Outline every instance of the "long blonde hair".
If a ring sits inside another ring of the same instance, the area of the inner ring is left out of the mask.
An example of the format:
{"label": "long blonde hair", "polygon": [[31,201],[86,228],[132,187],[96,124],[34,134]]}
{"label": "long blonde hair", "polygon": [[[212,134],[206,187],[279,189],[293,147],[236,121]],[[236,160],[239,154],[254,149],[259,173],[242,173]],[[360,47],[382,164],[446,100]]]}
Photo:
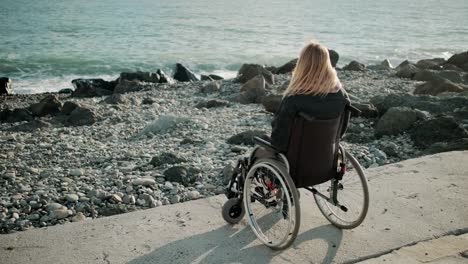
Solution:
{"label": "long blonde hair", "polygon": [[341,85],[337,76],[335,69],[332,67],[329,55],[328,49],[317,42],[311,42],[303,48],[292,75],[290,83],[288,87],[283,93],[283,97],[301,94],[326,95],[325,94],[336,91]]}

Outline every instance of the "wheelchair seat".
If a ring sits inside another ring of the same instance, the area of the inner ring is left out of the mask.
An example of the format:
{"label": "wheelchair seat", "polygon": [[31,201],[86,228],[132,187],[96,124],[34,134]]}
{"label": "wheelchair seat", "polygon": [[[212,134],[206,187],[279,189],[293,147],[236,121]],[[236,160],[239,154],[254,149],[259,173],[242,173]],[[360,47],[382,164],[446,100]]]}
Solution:
{"label": "wheelchair seat", "polygon": [[[346,118],[349,118],[350,111],[347,110],[337,117],[332,119],[318,119],[301,112],[297,114],[291,127],[289,143],[285,155],[287,159],[290,174],[297,188],[311,186],[325,182],[330,180],[337,175],[337,163],[339,151],[339,145],[342,134],[342,128]],[[268,141],[257,137],[255,139],[256,143],[274,153],[279,153],[278,149]]]}

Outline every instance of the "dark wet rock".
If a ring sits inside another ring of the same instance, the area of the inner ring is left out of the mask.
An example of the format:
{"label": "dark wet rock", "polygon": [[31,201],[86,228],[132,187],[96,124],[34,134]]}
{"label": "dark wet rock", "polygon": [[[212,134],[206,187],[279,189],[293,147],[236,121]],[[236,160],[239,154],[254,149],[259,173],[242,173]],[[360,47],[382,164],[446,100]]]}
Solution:
{"label": "dark wet rock", "polygon": [[120,104],[128,104],[129,102],[128,98],[121,94],[114,94],[109,96],[105,99],[102,101],[108,104],[115,104],[113,105]]}
{"label": "dark wet rock", "polygon": [[434,96],[444,92],[452,92],[459,93],[464,91],[468,91],[468,86],[467,86],[460,84],[456,84],[448,80],[442,79],[437,79],[425,83],[423,84],[417,85],[414,91],[414,94],[421,95],[434,95]]}
{"label": "dark wet rock", "polygon": [[108,204],[104,207],[100,207],[97,209],[98,215],[105,216],[109,216],[126,213],[128,212],[128,208],[125,205],[121,204]]}
{"label": "dark wet rock", "polygon": [[205,141],[191,138],[185,138],[178,144],[183,145],[189,144],[194,145],[198,145],[205,144]]}
{"label": "dark wet rock", "polygon": [[160,82],[160,78],[159,74],[150,72],[144,72],[138,71],[136,72],[123,72],[120,74],[119,81],[120,82],[124,80],[131,81],[137,81],[153,83],[158,83]]}
{"label": "dark wet rock", "polygon": [[198,81],[198,79],[196,76],[190,69],[179,63],[177,63],[176,66],[175,72],[173,78],[178,81],[183,82],[189,82]]}
{"label": "dark wet rock", "polygon": [[143,99],[142,102],[143,105],[150,105],[154,103],[155,102],[154,99],[147,97]]}
{"label": "dark wet rock", "polygon": [[444,58],[436,58],[432,59],[425,59],[421,60],[416,63],[416,66],[421,69],[426,69],[439,70],[441,69],[443,64],[446,62]]}
{"label": "dark wet rock", "polygon": [[192,168],[188,169],[186,167],[182,166],[175,166],[173,167],[168,169],[164,172],[164,176],[167,181],[173,182],[177,182],[183,184],[184,186],[188,186],[196,181],[200,172]]}
{"label": "dark wet rock", "polygon": [[429,112],[433,114],[446,113],[451,113],[454,109],[463,107],[468,105],[468,98],[460,96],[452,97],[445,97],[423,96],[414,95],[406,94],[391,94],[386,96],[375,96],[370,100],[372,104],[376,106],[379,111],[379,114],[382,115],[391,107],[407,107],[420,110]]}
{"label": "dark wet rock", "polygon": [[362,112],[358,113],[352,113],[352,116],[361,116],[367,118],[374,118],[379,116],[379,112],[377,108],[373,105],[370,103],[353,103],[352,105],[357,108]]}
{"label": "dark wet rock", "polygon": [[258,137],[263,137],[267,134],[266,133],[265,131],[257,130],[248,130],[235,135],[226,140],[228,144],[232,144],[241,145],[241,144],[248,145],[255,145],[253,138],[257,136]]}
{"label": "dark wet rock", "polygon": [[6,77],[0,77],[0,95],[5,95],[12,94],[12,92],[11,83],[12,83],[10,78]]}
{"label": "dark wet rock", "polygon": [[265,80],[262,75],[259,75],[251,79],[242,86],[240,90],[240,93],[237,98],[237,101],[243,104],[260,103],[261,103],[263,98],[266,94],[265,85]]}
{"label": "dark wet rock", "polygon": [[267,83],[272,84],[274,84],[274,77],[272,73],[264,68],[262,65],[254,64],[243,64],[239,70],[238,74],[235,80],[236,82],[245,83],[252,79],[253,78],[258,76],[261,75]]}
{"label": "dark wet rock", "polygon": [[422,70],[416,66],[416,65],[408,61],[405,61],[399,65],[396,69],[396,76],[400,77],[401,78],[413,78],[415,74]]}
{"label": "dark wet rock", "polygon": [[224,78],[218,75],[212,74],[210,74],[207,76],[216,81],[219,80],[224,80]]}
{"label": "dark wet rock", "polygon": [[366,66],[363,64],[356,61],[351,61],[349,64],[344,67],[343,66],[343,70],[352,71],[362,71],[366,70]]}
{"label": "dark wet rock", "polygon": [[444,64],[443,66],[442,64],[442,69],[445,70],[449,70],[461,72],[465,71],[461,68],[455,65],[451,64]]}
{"label": "dark wet rock", "polygon": [[433,144],[426,149],[424,151],[425,154],[432,154],[451,151],[455,151],[468,150],[468,138],[463,138],[459,139],[456,139],[452,141],[448,142],[438,142]]}
{"label": "dark wet rock", "polygon": [[335,50],[329,49],[328,48],[330,60],[333,67],[336,67],[337,64],[339,59],[339,54]]}
{"label": "dark wet rock", "polygon": [[143,87],[141,83],[137,81],[135,81],[121,80],[116,86],[113,92],[115,94],[121,94],[130,92],[134,92],[139,91],[143,89]]}
{"label": "dark wet rock", "polygon": [[60,92],[57,93],[62,94],[71,94],[73,93],[73,89],[69,88],[65,88],[58,91]]}
{"label": "dark wet rock", "polygon": [[79,126],[90,125],[94,124],[97,120],[97,114],[92,111],[91,109],[83,107],[84,106],[78,106],[72,111],[66,121],[66,124],[70,126]]}
{"label": "dark wet rock", "polygon": [[68,115],[77,107],[79,107],[79,104],[76,103],[71,101],[66,101],[63,105],[61,110],[62,114]]}
{"label": "dark wet rock", "polygon": [[375,140],[374,131],[371,127],[365,126],[361,126],[360,124],[354,123],[350,123],[344,136],[344,141],[351,143],[361,144],[365,144],[371,142]]}
{"label": "dark wet rock", "polygon": [[422,81],[428,81],[441,80],[445,79],[456,83],[462,83],[463,81],[462,77],[460,73],[456,71],[438,71],[426,70],[422,70],[414,74],[413,78],[413,80]]}
{"label": "dark wet rock", "polygon": [[459,53],[454,55],[447,60],[447,63],[455,65],[463,69],[466,65],[468,62],[468,51],[464,51],[466,52]]}
{"label": "dark wet rock", "polygon": [[40,120],[34,120],[15,126],[9,129],[10,131],[19,132],[33,132],[44,128],[48,128],[51,127],[51,124],[47,122]]}
{"label": "dark wet rock", "polygon": [[6,109],[0,112],[0,121],[8,123],[12,123],[25,121],[29,121],[33,120],[33,117],[31,112],[27,109],[20,108],[16,108],[12,110]]}
{"label": "dark wet rock", "polygon": [[463,138],[468,138],[468,134],[467,130],[462,127],[453,117],[447,116],[442,116],[437,118],[428,120],[415,124],[415,128],[410,131],[411,138],[416,145],[423,148],[426,148],[436,143],[443,142],[449,142]]}
{"label": "dark wet rock", "polygon": [[221,85],[222,84],[218,81],[212,81],[205,84],[200,88],[200,92],[203,93],[207,94],[210,93],[215,93],[219,92]]}
{"label": "dark wet rock", "polygon": [[229,104],[229,102],[221,100],[213,99],[214,100],[203,101],[198,103],[195,107],[198,108],[210,108],[221,107],[228,106]]}
{"label": "dark wet rock", "polygon": [[75,89],[72,94],[72,97],[90,97],[110,95],[113,91],[116,85],[117,85],[117,81],[106,81],[102,79],[76,79],[71,81]]}
{"label": "dark wet rock", "polygon": [[388,110],[381,118],[378,122],[375,131],[375,135],[378,137],[385,135],[396,135],[401,133],[409,129],[416,121],[421,120],[427,119],[426,114],[418,110],[411,109],[407,107],[393,107]]}
{"label": "dark wet rock", "polygon": [[181,158],[172,153],[170,153],[166,152],[154,157],[153,157],[149,164],[154,165],[152,166],[157,167],[168,164],[175,164],[185,162],[188,160]]}
{"label": "dark wet rock", "polygon": [[265,96],[262,101],[262,105],[264,106],[266,111],[273,113],[276,113],[280,105],[282,99],[282,95],[267,95],[269,96]]}
{"label": "dark wet rock", "polygon": [[275,72],[273,73],[278,74],[282,74],[291,73],[294,69],[297,63],[298,59],[296,58],[277,68]]}
{"label": "dark wet rock", "polygon": [[163,71],[160,69],[158,69],[156,73],[158,74],[159,78],[159,83],[164,83],[173,84],[175,82],[174,79],[173,79]]}
{"label": "dark wet rock", "polygon": [[61,108],[62,104],[56,95],[48,95],[39,102],[35,104],[30,105],[29,109],[30,108],[32,115],[41,117],[43,116],[50,115],[54,115],[60,113]]}

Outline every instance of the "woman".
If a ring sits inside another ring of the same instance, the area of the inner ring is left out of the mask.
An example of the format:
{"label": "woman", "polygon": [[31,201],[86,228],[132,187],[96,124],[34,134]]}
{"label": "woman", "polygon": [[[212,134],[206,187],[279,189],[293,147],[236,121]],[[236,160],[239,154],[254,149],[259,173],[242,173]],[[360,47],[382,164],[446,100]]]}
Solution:
{"label": "woman", "polygon": [[[318,119],[328,119],[335,118],[342,114],[349,101],[348,97],[341,84],[334,69],[331,64],[328,49],[317,42],[311,42],[303,48],[294,71],[289,85],[283,94],[283,98],[279,108],[274,117],[272,124],[271,143],[282,152],[286,152],[288,147],[290,129],[293,121],[297,113],[302,112]],[[341,135],[346,130],[347,120],[342,126]]]}

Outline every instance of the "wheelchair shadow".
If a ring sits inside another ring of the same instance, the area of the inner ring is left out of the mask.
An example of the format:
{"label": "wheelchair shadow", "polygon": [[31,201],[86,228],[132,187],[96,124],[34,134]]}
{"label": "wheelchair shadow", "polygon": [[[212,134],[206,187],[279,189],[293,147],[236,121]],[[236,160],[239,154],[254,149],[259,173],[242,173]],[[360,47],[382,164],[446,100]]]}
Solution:
{"label": "wheelchair shadow", "polygon": [[[282,262],[287,262],[288,256],[298,254],[293,250],[298,248],[303,243],[318,239],[327,242],[327,251],[323,259],[311,259],[318,254],[311,252],[310,257],[307,258],[309,263],[331,263],[335,257],[342,240],[342,231],[331,225],[325,225],[314,228],[300,234],[290,248],[283,251],[274,251],[262,244],[248,247],[248,245],[257,239],[248,225],[238,228],[228,225],[222,227],[212,231],[192,236],[181,240],[175,241],[156,249],[152,252],[137,258],[128,263],[134,264],[157,263],[175,263],[179,264],[200,263],[249,263],[266,264],[271,262],[274,257],[281,254]],[[287,252],[292,249],[291,253]]]}

